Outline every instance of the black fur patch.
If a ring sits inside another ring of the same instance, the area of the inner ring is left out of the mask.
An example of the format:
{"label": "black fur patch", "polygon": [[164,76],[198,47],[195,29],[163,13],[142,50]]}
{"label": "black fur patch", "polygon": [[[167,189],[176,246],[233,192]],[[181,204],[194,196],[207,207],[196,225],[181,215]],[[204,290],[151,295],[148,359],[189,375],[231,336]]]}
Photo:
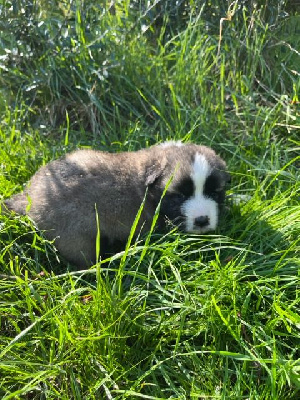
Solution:
{"label": "black fur patch", "polygon": [[192,179],[193,178],[187,178],[183,180],[179,183],[176,188],[176,191],[183,195],[186,198],[193,196],[195,190],[194,183]]}
{"label": "black fur patch", "polygon": [[163,219],[164,220],[159,222],[165,224],[165,221],[166,217],[177,225],[179,225],[184,221],[184,217],[181,211],[182,204],[183,204],[186,199],[184,195],[176,193],[166,193],[161,203],[160,214],[163,218]]}
{"label": "black fur patch", "polygon": [[204,187],[204,195],[212,199],[218,203],[220,205],[224,204],[225,198],[225,187],[222,183],[221,178],[218,173],[214,172],[212,172],[207,178]]}
{"label": "black fur patch", "polygon": [[166,218],[173,222],[177,225],[181,225],[185,218],[181,212],[181,208],[183,204],[186,200],[194,195],[195,188],[192,178],[188,177],[183,180],[175,187],[174,191],[166,193],[165,197],[162,200],[160,213],[163,217],[165,222]]}

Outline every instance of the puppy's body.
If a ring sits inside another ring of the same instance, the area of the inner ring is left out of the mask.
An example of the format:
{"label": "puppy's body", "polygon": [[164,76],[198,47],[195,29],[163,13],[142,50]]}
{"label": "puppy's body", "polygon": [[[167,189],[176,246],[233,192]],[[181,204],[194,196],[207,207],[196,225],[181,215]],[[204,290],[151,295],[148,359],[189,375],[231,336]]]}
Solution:
{"label": "puppy's body", "polygon": [[96,212],[99,217],[100,225],[101,247],[109,245],[113,247],[115,242],[126,242],[138,210],[147,192],[146,201],[136,231],[150,229],[154,213],[167,183],[172,176],[172,181],[165,196],[162,201],[159,222],[159,227],[163,226],[166,218],[182,225],[186,231],[202,233],[216,228],[218,222],[219,206],[224,201],[225,185],[228,175],[225,171],[225,163],[211,149],[204,146],[169,142],[135,152],[113,154],[99,151],[87,150],[78,150],[58,160],[53,161],[41,168],[31,179],[24,192],[16,195],[6,201],[6,206],[20,214],[28,214],[49,239],[54,239],[59,252],[72,263],[80,266],[95,262],[97,229]]}

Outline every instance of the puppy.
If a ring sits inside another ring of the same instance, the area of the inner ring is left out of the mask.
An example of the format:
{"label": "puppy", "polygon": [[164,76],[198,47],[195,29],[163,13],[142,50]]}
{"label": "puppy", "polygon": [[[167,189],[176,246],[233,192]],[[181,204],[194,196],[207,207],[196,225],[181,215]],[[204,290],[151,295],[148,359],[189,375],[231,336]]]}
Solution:
{"label": "puppy", "polygon": [[[79,150],[69,154],[40,168],[27,185],[24,192],[13,196],[5,202],[7,208],[19,214],[27,214],[45,234],[51,240],[55,239],[55,244],[58,250],[69,262],[78,266],[90,265],[96,262],[96,239],[100,227],[100,246],[102,253],[113,251],[119,243],[125,244],[138,211],[144,198],[145,202],[136,230],[137,234],[150,229],[155,211],[160,201],[160,211],[157,223],[158,230],[162,230],[168,220],[188,232],[204,233],[217,228],[220,210],[225,198],[225,185],[229,180],[225,162],[210,148],[193,144],[183,144],[179,142],[168,142],[134,152],[123,152],[114,154],[91,150]],[[168,183],[169,185],[163,198],[161,197]]]}

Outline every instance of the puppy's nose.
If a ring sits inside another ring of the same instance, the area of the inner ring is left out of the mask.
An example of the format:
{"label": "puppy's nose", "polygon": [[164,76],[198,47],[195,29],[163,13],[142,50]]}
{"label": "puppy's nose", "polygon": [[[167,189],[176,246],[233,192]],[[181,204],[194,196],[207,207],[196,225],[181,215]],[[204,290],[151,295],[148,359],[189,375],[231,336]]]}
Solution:
{"label": "puppy's nose", "polygon": [[195,217],[194,224],[197,228],[198,227],[202,228],[207,226],[209,223],[209,217],[207,216],[200,216],[196,218]]}

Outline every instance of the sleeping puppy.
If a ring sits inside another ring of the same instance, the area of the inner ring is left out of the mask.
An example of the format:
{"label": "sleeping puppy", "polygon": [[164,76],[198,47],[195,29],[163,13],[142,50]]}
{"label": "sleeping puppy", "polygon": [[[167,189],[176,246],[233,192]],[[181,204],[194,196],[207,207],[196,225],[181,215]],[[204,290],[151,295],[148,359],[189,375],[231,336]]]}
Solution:
{"label": "sleeping puppy", "polygon": [[[91,150],[78,150],[48,164],[40,168],[27,185],[24,192],[13,196],[5,202],[7,208],[21,214],[27,214],[45,234],[51,240],[55,239],[55,244],[58,250],[69,262],[78,266],[90,265],[96,262],[96,238],[100,226],[101,252],[113,251],[117,243],[125,244],[138,211],[144,198],[145,202],[137,227],[136,234],[149,231],[156,208],[161,200],[157,229],[161,231],[169,220],[187,232],[204,233],[217,228],[220,209],[225,199],[225,185],[229,178],[224,161],[210,148],[193,144],[183,144],[179,142],[168,142],[134,152],[123,152],[114,154]],[[167,192],[161,197],[169,181]],[[95,217],[98,215],[99,225]]]}

